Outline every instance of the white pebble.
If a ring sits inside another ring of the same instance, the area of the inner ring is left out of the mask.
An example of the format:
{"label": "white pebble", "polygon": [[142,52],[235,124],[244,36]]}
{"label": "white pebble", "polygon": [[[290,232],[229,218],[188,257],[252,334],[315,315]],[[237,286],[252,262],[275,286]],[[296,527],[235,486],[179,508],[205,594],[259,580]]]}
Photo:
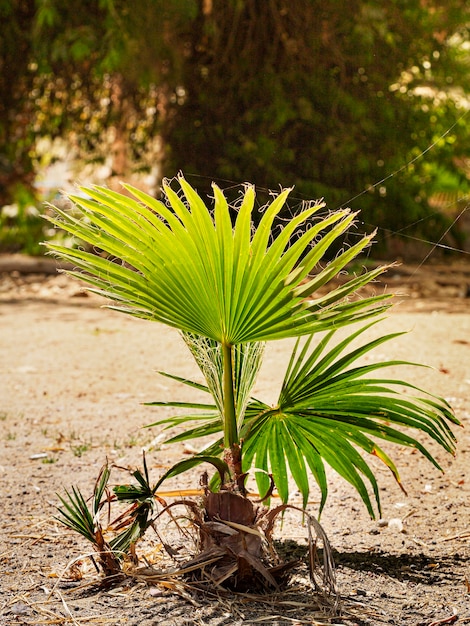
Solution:
{"label": "white pebble", "polygon": [[391,518],[388,523],[388,527],[395,532],[400,533],[398,532],[403,532],[403,521],[399,518]]}

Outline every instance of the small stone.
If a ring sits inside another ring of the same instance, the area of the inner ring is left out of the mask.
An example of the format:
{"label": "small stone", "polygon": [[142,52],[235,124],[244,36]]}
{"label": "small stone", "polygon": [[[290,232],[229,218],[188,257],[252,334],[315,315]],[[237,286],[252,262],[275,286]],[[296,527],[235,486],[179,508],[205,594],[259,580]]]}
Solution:
{"label": "small stone", "polygon": [[404,527],[403,526],[403,521],[399,518],[393,518],[389,520],[388,525],[389,528],[396,533],[403,532]]}
{"label": "small stone", "polygon": [[29,607],[23,603],[19,602],[17,603],[16,603],[11,607],[10,612],[14,615],[26,615],[29,611]]}

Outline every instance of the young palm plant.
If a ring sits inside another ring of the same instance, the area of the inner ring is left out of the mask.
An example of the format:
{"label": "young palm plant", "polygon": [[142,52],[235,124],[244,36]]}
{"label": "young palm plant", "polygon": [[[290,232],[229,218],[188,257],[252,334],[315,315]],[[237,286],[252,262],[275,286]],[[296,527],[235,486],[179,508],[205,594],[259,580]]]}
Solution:
{"label": "young palm plant", "polygon": [[[309,203],[274,236],[272,227],[291,190],[283,190],[266,207],[257,228],[253,228],[254,188],[246,185],[235,219],[222,191],[213,184],[214,204],[209,208],[184,178],[179,176],[180,193],[164,182],[165,204],[126,184],[126,196],[102,187],[82,189],[84,196],[70,196],[77,210],[73,214],[57,209],[52,222],[106,255],[78,248],[72,249],[49,243],[51,251],[77,268],[71,274],[91,285],[91,290],[113,301],[112,308],[138,317],[167,324],[180,330],[206,379],[206,385],[172,377],[211,394],[213,400],[206,404],[165,403],[192,409],[190,414],[167,419],[169,427],[197,420],[197,424],[172,441],[219,433],[221,439],[199,454],[176,465],[159,482],[206,461],[217,467],[221,492],[207,494],[206,523],[226,522],[231,553],[237,555],[238,562],[255,569],[254,556],[247,553],[245,528],[261,520],[253,503],[246,498],[245,479],[253,465],[262,499],[267,499],[275,485],[284,503],[288,500],[287,465],[301,492],[305,508],[309,494],[308,467],[321,489],[323,507],[327,492],[324,460],[346,478],[359,492],[372,515],[374,511],[364,477],[370,482],[379,506],[375,476],[358,449],[379,457],[399,478],[393,462],[371,438],[378,438],[415,447],[438,465],[419,442],[391,425],[409,426],[423,431],[452,453],[455,442],[447,422],[457,422],[442,399],[403,396],[398,391],[401,381],[367,377],[391,362],[361,367],[354,365],[358,358],[391,336],[387,336],[343,354],[362,330],[356,331],[333,348],[328,348],[338,328],[380,316],[390,305],[390,295],[384,293],[361,299],[351,297],[387,269],[382,267],[354,276],[338,287],[328,284],[369,245],[373,235],[363,236],[355,245],[345,248],[326,264],[324,260],[353,222],[355,214],[346,209],[320,215],[321,203]],[[270,340],[308,336],[303,346],[298,342],[290,362],[278,402],[273,408],[251,398],[251,390],[261,361],[264,342]],[[224,580],[233,565],[225,563],[217,579]],[[201,542],[213,555],[213,541]],[[243,535],[233,538],[235,529]]]}
{"label": "young palm plant", "polygon": [[[143,460],[143,473],[139,470],[133,471],[133,476],[137,481],[138,485],[120,485],[114,488],[114,496],[110,492],[108,485],[111,471],[107,462],[101,469],[95,484],[90,506],[78,488],[72,486],[72,493],[66,491],[65,497],[59,496],[61,502],[56,519],[69,528],[81,535],[91,543],[98,556],[98,562],[108,583],[119,581],[123,576],[122,563],[125,558],[133,555],[135,544],[144,534],[151,524],[157,504],[166,506],[165,502],[155,494],[157,486],[151,488],[146,460],[144,455]],[[112,521],[110,516],[112,504],[117,503],[130,503],[129,507]],[[103,510],[107,511],[107,523],[103,524],[102,518]]]}

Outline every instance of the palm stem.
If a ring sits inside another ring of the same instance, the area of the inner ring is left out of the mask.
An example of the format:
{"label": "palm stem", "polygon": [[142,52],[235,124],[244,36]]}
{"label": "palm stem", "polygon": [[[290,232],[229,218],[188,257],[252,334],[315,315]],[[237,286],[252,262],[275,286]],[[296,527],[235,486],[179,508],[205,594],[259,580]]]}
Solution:
{"label": "palm stem", "polygon": [[229,344],[222,344],[223,360],[223,379],[224,401],[224,447],[227,449],[239,444],[238,431],[236,415],[233,374],[233,346]]}
{"label": "palm stem", "polygon": [[235,399],[234,386],[233,360],[234,356],[233,352],[234,348],[232,344],[222,343],[223,365],[223,380],[224,402],[224,458],[230,470],[232,480],[237,486],[241,493],[245,494],[244,482],[244,478],[242,474],[241,449],[238,430]]}

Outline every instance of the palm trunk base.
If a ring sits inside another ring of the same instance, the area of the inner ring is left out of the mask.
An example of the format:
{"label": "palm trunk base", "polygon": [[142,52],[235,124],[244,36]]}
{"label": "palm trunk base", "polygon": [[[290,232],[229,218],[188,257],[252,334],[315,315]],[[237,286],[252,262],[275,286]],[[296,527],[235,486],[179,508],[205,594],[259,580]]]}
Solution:
{"label": "palm trunk base", "polygon": [[296,561],[281,562],[271,541],[266,541],[266,534],[262,531],[268,510],[244,496],[229,490],[216,492],[208,492],[204,498],[203,518],[196,524],[199,528],[200,553],[189,562],[185,563],[185,568],[193,568],[190,575],[192,582],[207,582],[239,592],[260,592],[268,590],[278,590],[288,583],[290,571],[299,563]]}

